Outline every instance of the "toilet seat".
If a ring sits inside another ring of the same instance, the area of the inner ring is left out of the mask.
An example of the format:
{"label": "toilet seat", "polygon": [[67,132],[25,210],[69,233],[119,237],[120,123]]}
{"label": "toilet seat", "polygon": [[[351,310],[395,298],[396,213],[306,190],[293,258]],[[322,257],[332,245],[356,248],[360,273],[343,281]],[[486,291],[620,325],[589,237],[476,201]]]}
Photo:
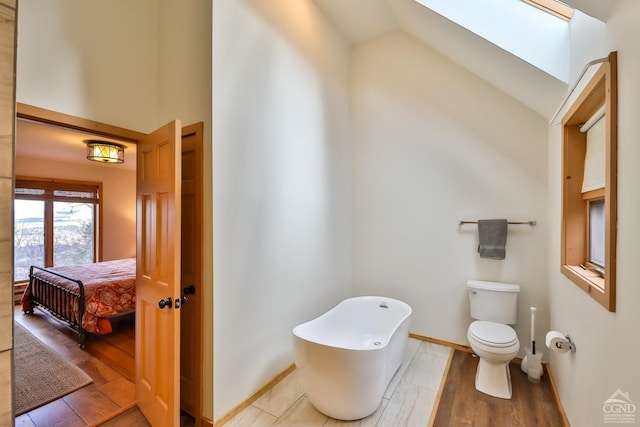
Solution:
{"label": "toilet seat", "polygon": [[518,339],[514,329],[507,325],[494,322],[484,321],[474,321],[469,325],[468,333],[479,343],[489,347],[500,348],[512,347],[513,345],[518,344]]}

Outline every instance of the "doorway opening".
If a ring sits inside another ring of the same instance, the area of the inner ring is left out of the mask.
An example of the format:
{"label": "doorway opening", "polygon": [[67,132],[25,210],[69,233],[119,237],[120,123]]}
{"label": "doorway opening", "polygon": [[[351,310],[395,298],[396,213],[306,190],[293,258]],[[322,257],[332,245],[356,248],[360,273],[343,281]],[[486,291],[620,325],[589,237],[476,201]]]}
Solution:
{"label": "doorway opening", "polygon": [[[202,304],[201,296],[202,272],[202,253],[200,240],[192,241],[187,239],[198,239],[199,233],[198,221],[202,222],[202,123],[182,128],[183,154],[182,161],[183,169],[182,185],[186,190],[183,195],[182,206],[187,206],[189,217],[183,216],[182,229],[186,227],[181,244],[183,254],[187,251],[189,255],[180,257],[188,262],[180,267],[189,275],[181,277],[186,287],[191,290],[187,303],[180,313],[182,330],[180,344],[181,364],[180,407],[194,418],[195,425],[199,425],[202,412]],[[146,136],[141,133],[22,104],[18,104],[17,114],[18,124],[16,132],[16,170],[19,174],[22,151],[22,136],[28,132],[20,127],[25,125],[49,134],[49,138],[40,138],[40,140],[49,141],[48,152],[54,152],[64,158],[59,160],[69,165],[70,155],[90,164],[81,153],[70,148],[55,150],[51,150],[53,135],[64,135],[71,140],[95,138],[105,138],[126,145],[125,162],[129,169],[114,169],[121,175],[130,175],[134,178],[129,184],[135,196],[136,178],[136,143]],[[119,217],[125,217],[123,221],[133,221],[133,231],[126,232],[127,226],[116,228],[123,233],[118,239],[124,243],[120,249],[106,247],[100,251],[104,258],[117,257],[118,250],[135,254],[136,242],[136,203],[135,198],[123,198],[110,200],[122,208]],[[105,348],[104,341],[96,338],[96,347]],[[104,239],[113,237],[108,229],[101,234]],[[16,294],[20,294],[24,285],[16,288]],[[133,242],[123,236],[133,236]],[[87,147],[80,145],[80,151],[84,151]],[[131,369],[135,378],[135,364]],[[119,186],[127,185],[120,182]],[[109,200],[105,194],[105,200]]]}

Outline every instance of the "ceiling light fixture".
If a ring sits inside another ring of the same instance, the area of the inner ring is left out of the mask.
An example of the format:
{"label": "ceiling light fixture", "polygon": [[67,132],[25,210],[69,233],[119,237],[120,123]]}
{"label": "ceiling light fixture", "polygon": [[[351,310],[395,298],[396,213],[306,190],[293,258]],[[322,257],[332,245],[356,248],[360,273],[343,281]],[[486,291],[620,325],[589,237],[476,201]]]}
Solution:
{"label": "ceiling light fixture", "polygon": [[98,140],[85,140],[84,142],[87,146],[87,159],[90,160],[103,163],[124,163],[124,154],[125,146],[116,143]]}

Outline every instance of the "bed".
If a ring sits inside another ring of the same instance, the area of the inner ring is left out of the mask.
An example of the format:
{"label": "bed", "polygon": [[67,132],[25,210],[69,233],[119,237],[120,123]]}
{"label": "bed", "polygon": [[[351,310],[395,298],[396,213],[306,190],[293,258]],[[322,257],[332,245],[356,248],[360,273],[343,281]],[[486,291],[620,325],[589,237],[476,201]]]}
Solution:
{"label": "bed", "polygon": [[49,269],[31,265],[28,285],[22,299],[22,308],[25,313],[32,313],[36,307],[41,307],[57,318],[66,322],[70,328],[78,334],[81,348],[85,347],[85,333],[106,334],[112,332],[111,319],[134,313],[135,307],[135,292],[136,262],[135,258],[124,259],[77,266],[63,266]]}

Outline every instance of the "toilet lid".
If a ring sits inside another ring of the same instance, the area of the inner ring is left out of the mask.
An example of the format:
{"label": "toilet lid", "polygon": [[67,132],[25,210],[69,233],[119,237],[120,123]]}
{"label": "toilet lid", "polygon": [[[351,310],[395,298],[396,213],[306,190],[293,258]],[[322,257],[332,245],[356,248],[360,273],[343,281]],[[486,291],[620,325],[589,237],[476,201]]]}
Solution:
{"label": "toilet lid", "polygon": [[488,321],[474,321],[469,328],[469,332],[479,341],[491,346],[498,347],[504,347],[512,345],[517,341],[517,336],[513,328],[507,325]]}

